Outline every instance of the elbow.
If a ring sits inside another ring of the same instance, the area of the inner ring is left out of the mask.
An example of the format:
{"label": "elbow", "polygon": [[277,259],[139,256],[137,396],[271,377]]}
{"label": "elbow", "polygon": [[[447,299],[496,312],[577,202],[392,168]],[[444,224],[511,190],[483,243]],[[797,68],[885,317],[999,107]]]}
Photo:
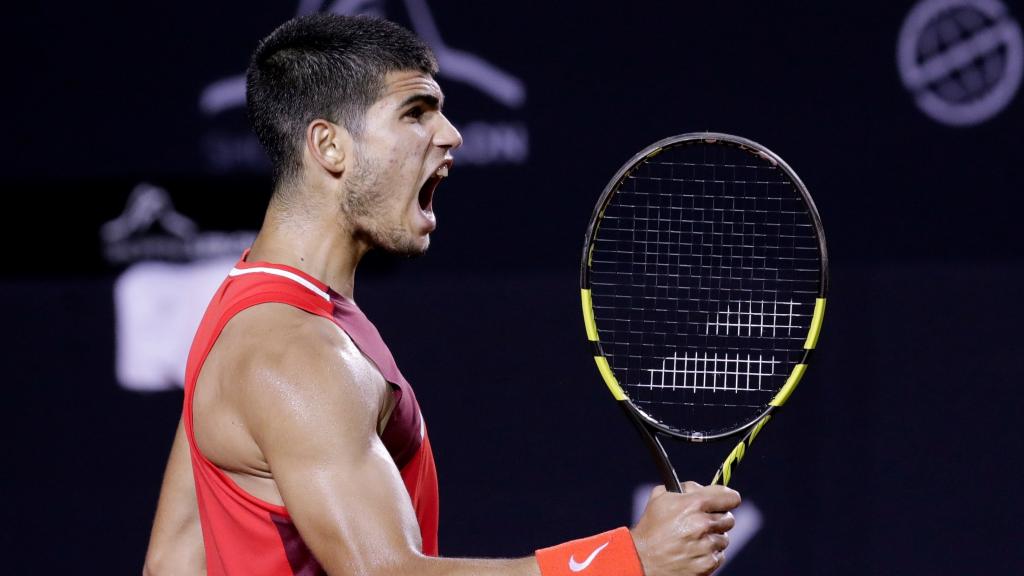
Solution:
{"label": "elbow", "polygon": [[142,572],[142,576],[166,576],[170,574],[168,567],[166,562],[162,562],[157,555],[151,553],[147,553]]}

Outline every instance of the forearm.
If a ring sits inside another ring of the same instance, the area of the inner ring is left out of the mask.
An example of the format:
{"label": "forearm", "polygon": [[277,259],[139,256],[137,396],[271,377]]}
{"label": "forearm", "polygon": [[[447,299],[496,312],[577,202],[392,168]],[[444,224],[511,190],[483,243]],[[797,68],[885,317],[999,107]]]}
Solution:
{"label": "forearm", "polygon": [[385,576],[411,574],[434,576],[538,576],[542,574],[549,576],[562,576],[584,571],[593,576],[644,576],[644,570],[631,533],[627,528],[623,527],[538,550],[535,556],[511,560],[433,558],[417,554],[403,557],[395,556],[396,565],[381,570],[379,566],[347,571],[342,573],[364,573]]}
{"label": "forearm", "polygon": [[420,556],[402,566],[396,566],[394,571],[381,576],[401,576],[409,574],[415,574],[425,576],[540,576],[540,571],[534,556],[516,559],[484,559],[444,558]]}
{"label": "forearm", "polygon": [[326,573],[332,576],[406,576],[410,575],[423,576],[540,576],[541,573],[535,556],[514,559],[436,557],[424,555],[411,547],[394,547],[389,550],[383,548],[377,554],[331,554],[346,547],[341,546],[317,557]]}

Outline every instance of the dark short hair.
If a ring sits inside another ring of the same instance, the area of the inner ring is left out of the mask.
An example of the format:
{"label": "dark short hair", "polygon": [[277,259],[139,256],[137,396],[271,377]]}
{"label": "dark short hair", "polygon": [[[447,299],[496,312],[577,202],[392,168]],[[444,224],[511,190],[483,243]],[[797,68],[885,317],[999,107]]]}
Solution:
{"label": "dark short hair", "polygon": [[358,135],[361,131],[365,112],[382,94],[385,75],[390,72],[411,70],[433,75],[437,72],[437,62],[429,47],[410,31],[390,21],[366,16],[345,16],[328,13],[318,13],[292,19],[280,26],[260,42],[253,55],[247,71],[246,86],[247,112],[256,134],[271,159],[277,183],[299,174],[305,130],[311,121],[321,118],[343,125],[351,134]]}

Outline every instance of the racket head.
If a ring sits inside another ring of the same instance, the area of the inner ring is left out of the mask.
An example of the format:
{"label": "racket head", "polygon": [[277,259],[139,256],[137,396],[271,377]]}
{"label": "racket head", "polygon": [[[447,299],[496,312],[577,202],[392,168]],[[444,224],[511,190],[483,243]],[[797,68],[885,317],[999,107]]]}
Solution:
{"label": "racket head", "polygon": [[735,435],[755,425],[787,399],[806,369],[820,330],[828,286],[828,255],[820,216],[804,183],[779,156],[752,140],[722,133],[702,132],[668,137],[640,151],[617,171],[597,201],[585,238],[580,274],[585,326],[600,373],[616,398],[626,403],[644,422],[662,433],[692,441],[703,441]]}

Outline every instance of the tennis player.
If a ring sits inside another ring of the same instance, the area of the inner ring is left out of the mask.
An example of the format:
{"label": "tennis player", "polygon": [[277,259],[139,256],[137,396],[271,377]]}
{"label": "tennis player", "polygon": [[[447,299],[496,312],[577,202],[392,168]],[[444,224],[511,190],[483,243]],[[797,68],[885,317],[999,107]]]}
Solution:
{"label": "tennis player", "polygon": [[259,44],[247,73],[247,107],[257,135],[273,161],[276,186],[258,237],[216,293],[196,335],[188,360],[183,415],[168,463],[144,569],[147,574],[275,575],[438,575],[649,576],[709,574],[721,564],[739,495],[728,488],[687,483],[684,495],[655,490],[638,524],[540,550],[532,557],[505,560],[437,557],[437,483],[428,431],[413,392],[378,333],[353,300],[357,264],[371,248],[412,256],[426,252],[435,224],[432,193],[448,174],[462,137],[442,112],[444,97],[434,77],[438,67],[429,49],[409,31],[381,19],[320,14],[287,21]]}

